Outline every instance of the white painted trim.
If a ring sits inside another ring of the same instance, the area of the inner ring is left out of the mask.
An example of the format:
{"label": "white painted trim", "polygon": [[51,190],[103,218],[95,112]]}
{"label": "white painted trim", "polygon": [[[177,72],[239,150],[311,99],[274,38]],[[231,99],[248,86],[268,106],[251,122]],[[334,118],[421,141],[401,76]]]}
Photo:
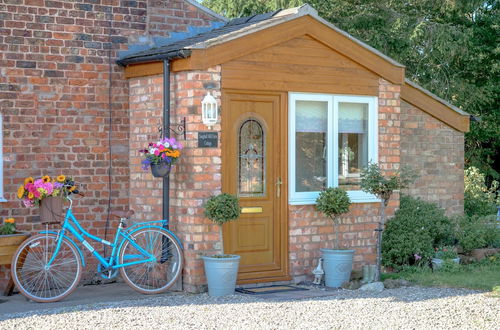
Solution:
{"label": "white painted trim", "polygon": [[[289,105],[288,103],[289,119],[288,125],[289,133],[289,155],[288,159],[289,179],[289,205],[313,205],[320,192],[296,192],[295,171],[295,128],[296,130],[295,119],[296,113],[295,104],[297,100],[310,101],[321,101],[328,102],[327,163],[327,180],[329,188],[338,186],[338,170],[339,166],[338,161],[338,133],[339,107],[340,102],[368,104],[368,158],[369,162],[378,163],[378,98],[373,96],[362,96],[340,95],[308,93],[289,92]],[[376,196],[360,191],[348,191],[348,195],[353,203],[364,203],[381,202]]]}
{"label": "white painted trim", "polygon": [[7,201],[4,197],[3,174],[3,117],[1,113],[0,114],[0,202],[5,202]]}

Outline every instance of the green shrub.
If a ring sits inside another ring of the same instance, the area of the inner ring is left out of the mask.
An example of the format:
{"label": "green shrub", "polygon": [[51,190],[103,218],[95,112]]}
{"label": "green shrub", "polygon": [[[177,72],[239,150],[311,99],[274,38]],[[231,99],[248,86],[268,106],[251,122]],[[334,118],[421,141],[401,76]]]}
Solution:
{"label": "green shrub", "polygon": [[464,206],[465,214],[470,217],[473,216],[484,216],[496,214],[497,210],[496,205],[500,205],[500,196],[497,192],[500,184],[496,181],[492,182],[491,187],[487,188],[485,181],[485,176],[476,167],[471,167],[465,170],[464,185],[465,185],[464,196]]}
{"label": "green shrub", "polygon": [[320,192],[320,193],[316,201],[316,209],[332,219],[334,223],[335,238],[334,243],[334,248],[337,249],[339,248],[339,239],[338,234],[339,230],[338,227],[340,223],[340,215],[349,212],[349,208],[351,204],[350,199],[346,191],[338,187],[334,188],[330,187]]}
{"label": "green shrub", "polygon": [[223,193],[216,196],[213,196],[208,199],[205,205],[205,216],[216,224],[221,225],[229,221],[236,220],[239,216],[241,211],[238,198],[235,196],[227,193]]}
{"label": "green shrub", "polygon": [[383,234],[382,255],[382,259],[383,265],[400,269],[404,266],[426,263],[431,259],[434,253],[434,248],[440,246],[453,244],[453,229],[451,221],[444,214],[444,210],[440,208],[435,204],[416,199],[409,196],[401,195],[400,208],[396,213],[394,218],[387,222],[386,228]]}
{"label": "green shrub", "polygon": [[463,248],[464,252],[469,252],[474,249],[493,247],[500,247],[500,230],[497,226],[496,216],[463,216],[455,219],[455,236],[458,240],[458,244]]}

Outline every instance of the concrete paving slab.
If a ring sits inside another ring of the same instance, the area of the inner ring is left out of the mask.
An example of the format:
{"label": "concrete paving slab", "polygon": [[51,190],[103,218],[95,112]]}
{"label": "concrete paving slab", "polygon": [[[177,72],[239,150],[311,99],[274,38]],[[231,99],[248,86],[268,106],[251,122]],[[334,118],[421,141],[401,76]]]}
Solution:
{"label": "concrete paving slab", "polygon": [[[125,300],[136,300],[149,298],[152,295],[144,295],[133,290],[124,283],[110,283],[112,284],[91,285],[79,287],[70,295],[61,301],[53,303],[38,303],[30,301],[20,294],[15,294],[12,296],[0,296],[0,315],[5,314],[51,309],[62,307],[67,307]],[[160,295],[176,294],[168,292]]]}

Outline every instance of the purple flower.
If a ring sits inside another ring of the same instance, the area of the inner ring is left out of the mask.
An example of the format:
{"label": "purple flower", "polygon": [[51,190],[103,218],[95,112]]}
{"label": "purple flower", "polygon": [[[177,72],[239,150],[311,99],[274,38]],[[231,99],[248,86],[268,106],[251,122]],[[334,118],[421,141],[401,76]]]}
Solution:
{"label": "purple flower", "polygon": [[419,260],[423,258],[419,255],[417,254],[414,254],[414,256],[415,260]]}
{"label": "purple flower", "polygon": [[59,189],[63,187],[63,183],[55,182],[54,185],[54,189]]}

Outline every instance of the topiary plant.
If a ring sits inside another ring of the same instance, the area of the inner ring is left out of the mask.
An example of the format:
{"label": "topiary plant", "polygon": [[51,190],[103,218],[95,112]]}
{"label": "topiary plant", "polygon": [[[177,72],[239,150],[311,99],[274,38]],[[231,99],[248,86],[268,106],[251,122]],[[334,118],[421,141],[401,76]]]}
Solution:
{"label": "topiary plant", "polygon": [[316,209],[332,219],[334,223],[335,239],[334,244],[334,248],[337,249],[339,248],[338,230],[338,226],[340,223],[340,215],[348,212],[350,207],[351,203],[350,199],[346,191],[340,188],[336,187],[337,188],[328,188],[320,192],[319,196],[316,200]]}
{"label": "topiary plant", "polygon": [[205,211],[204,213],[207,218],[211,220],[219,226],[221,242],[222,246],[222,255],[224,255],[224,249],[222,231],[222,225],[227,222],[237,219],[241,213],[241,209],[239,205],[239,201],[237,197],[233,195],[227,193],[223,193],[218,195],[210,197],[207,201],[205,205]]}
{"label": "topiary plant", "polygon": [[414,182],[417,176],[409,167],[404,167],[391,176],[384,176],[380,167],[374,163],[370,163],[361,173],[361,182],[360,186],[363,191],[374,195],[381,199],[380,208],[380,219],[377,231],[377,270],[375,280],[380,281],[381,260],[382,238],[382,233],[385,223],[386,216],[385,213],[385,209],[389,201],[392,194],[395,190],[399,190],[407,188],[413,182]]}

